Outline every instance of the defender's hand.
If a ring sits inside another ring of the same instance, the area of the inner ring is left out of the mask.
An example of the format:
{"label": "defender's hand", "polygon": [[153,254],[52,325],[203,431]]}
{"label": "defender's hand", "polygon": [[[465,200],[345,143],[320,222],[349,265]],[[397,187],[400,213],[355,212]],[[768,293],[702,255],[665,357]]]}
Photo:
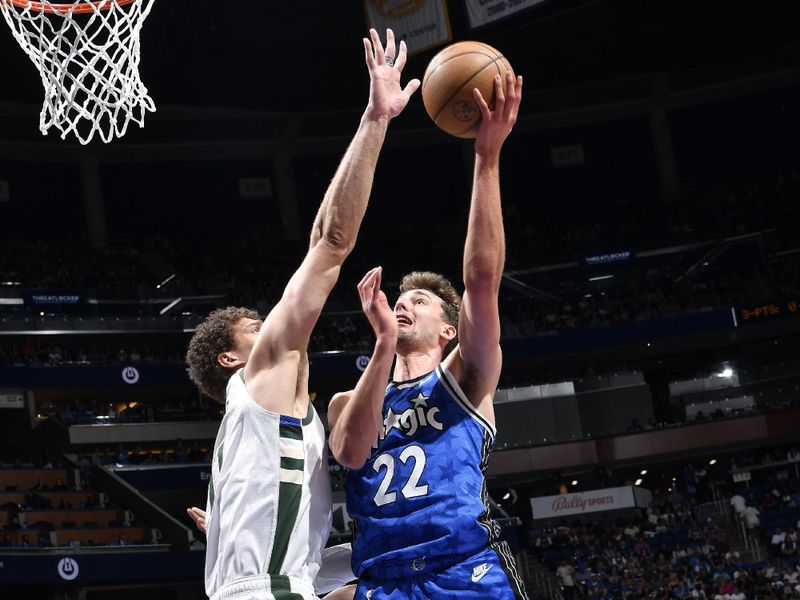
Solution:
{"label": "defender's hand", "polygon": [[399,52],[395,46],[394,32],[390,29],[386,30],[386,48],[384,49],[376,29],[370,29],[370,38],[363,38],[366,62],[369,70],[370,80],[370,93],[366,116],[376,119],[384,117],[390,119],[400,114],[407,104],[411,96],[420,86],[420,79],[413,79],[408,82],[405,88],[401,87],[401,74],[407,58],[407,50],[404,40],[399,43]]}

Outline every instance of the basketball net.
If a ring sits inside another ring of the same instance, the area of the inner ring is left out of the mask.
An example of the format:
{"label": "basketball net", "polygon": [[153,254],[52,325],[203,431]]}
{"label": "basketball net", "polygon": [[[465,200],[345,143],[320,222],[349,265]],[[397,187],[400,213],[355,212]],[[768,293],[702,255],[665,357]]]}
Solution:
{"label": "basketball net", "polygon": [[82,144],[88,144],[96,133],[106,143],[125,134],[130,120],[144,127],[144,116],[147,111],[155,111],[155,106],[139,76],[141,26],[151,9],[153,0],[79,0],[57,3],[44,0],[36,2],[27,0],[0,0],[0,9],[16,40],[40,72],[45,95],[40,117],[40,130],[46,136],[51,126],[60,130],[62,139],[72,132]]}

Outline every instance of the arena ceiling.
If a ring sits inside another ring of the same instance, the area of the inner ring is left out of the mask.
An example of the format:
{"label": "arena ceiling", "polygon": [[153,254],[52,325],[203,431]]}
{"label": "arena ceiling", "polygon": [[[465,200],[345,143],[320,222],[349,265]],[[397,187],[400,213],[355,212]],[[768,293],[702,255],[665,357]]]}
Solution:
{"label": "arena ceiling", "polygon": [[[142,77],[158,106],[243,109],[260,111],[307,112],[360,109],[368,93],[360,39],[368,28],[362,0],[341,0],[337,2],[241,2],[207,3],[190,0],[157,0],[142,32]],[[462,0],[450,0],[448,6],[454,40],[475,39],[494,45],[507,55],[518,72],[526,75],[526,86],[547,89],[654,72],[672,72],[697,67],[733,64],[797,46],[800,39],[800,6],[795,2],[766,3],[725,0],[686,3],[661,0],[548,0],[511,18],[476,31],[469,30]],[[36,71],[3,24],[0,28],[0,54],[3,58],[0,104],[41,104],[42,88]],[[411,57],[407,69],[408,76],[421,76],[435,49]]]}

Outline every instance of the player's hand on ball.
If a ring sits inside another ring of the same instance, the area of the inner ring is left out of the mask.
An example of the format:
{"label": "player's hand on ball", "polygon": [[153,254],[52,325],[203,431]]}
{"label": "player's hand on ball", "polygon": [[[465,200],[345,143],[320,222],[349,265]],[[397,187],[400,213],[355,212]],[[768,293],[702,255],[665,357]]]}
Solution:
{"label": "player's hand on ball", "polygon": [[396,339],[398,334],[398,324],[394,312],[389,305],[385,293],[380,289],[382,273],[382,267],[376,267],[369,271],[357,286],[363,311],[367,317],[377,338],[382,336]]}
{"label": "player's hand on ball", "polygon": [[195,507],[187,508],[187,513],[192,519],[197,527],[201,532],[206,533],[206,512],[199,508]]}
{"label": "player's hand on ball", "polygon": [[522,97],[522,76],[513,77],[511,73],[507,73],[504,82],[498,74],[495,79],[495,99],[494,110],[490,110],[479,90],[475,89],[473,93],[482,115],[475,144],[475,152],[482,155],[499,154],[503,143],[511,131],[516,122]]}
{"label": "player's hand on ball", "polygon": [[369,70],[370,78],[370,94],[367,115],[371,118],[379,118],[386,117],[390,119],[398,115],[404,109],[413,93],[420,87],[420,79],[412,79],[403,88],[401,84],[401,74],[407,58],[407,48],[403,41],[396,47],[393,30],[387,29],[386,35],[386,45],[385,50],[376,29],[370,29],[370,38],[363,38],[366,62]]}

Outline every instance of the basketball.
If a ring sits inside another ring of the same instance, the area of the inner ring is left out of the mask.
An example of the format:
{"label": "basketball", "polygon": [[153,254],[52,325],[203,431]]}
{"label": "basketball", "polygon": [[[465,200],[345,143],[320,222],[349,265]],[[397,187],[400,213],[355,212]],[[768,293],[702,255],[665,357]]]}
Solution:
{"label": "basketball", "polygon": [[494,76],[500,74],[505,85],[506,72],[514,72],[507,59],[497,50],[491,46],[477,41],[463,41],[449,45],[436,54],[427,66],[422,82],[421,93],[426,111],[437,127],[447,133],[460,138],[476,138],[481,115],[480,109],[473,96],[473,89],[478,88],[491,110],[494,106]]}

